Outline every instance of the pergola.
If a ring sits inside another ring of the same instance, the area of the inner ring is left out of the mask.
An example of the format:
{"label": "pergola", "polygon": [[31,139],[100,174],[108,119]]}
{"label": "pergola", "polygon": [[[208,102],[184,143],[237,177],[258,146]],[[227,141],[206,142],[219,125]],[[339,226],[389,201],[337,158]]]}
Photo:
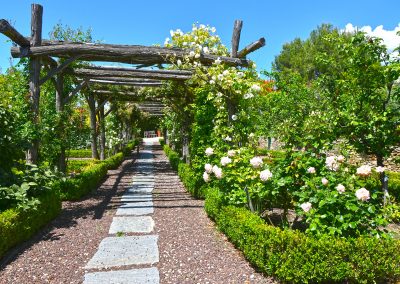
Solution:
{"label": "pergola", "polygon": [[[30,57],[30,74],[29,87],[31,108],[33,115],[33,123],[38,123],[40,91],[40,86],[48,80],[52,80],[56,88],[56,108],[57,112],[63,112],[64,106],[77,94],[84,89],[88,94],[87,99],[90,111],[92,146],[92,158],[99,158],[97,148],[97,122],[96,115],[98,114],[100,129],[100,158],[104,159],[105,140],[104,119],[113,109],[106,112],[104,107],[110,97],[115,100],[120,97],[137,103],[139,108],[154,115],[162,115],[163,106],[159,101],[138,102],[137,88],[150,87],[161,87],[166,80],[183,81],[190,79],[192,75],[191,70],[164,70],[159,68],[164,64],[170,64],[182,59],[189,55],[191,49],[169,48],[152,46],[104,44],[76,42],[53,41],[42,39],[42,24],[43,6],[36,4],[31,5],[31,34],[29,38],[22,35],[4,19],[0,19],[0,32],[12,40],[16,45],[11,48],[11,55],[15,58]],[[242,25],[242,21],[236,19],[233,31],[231,57],[221,56],[202,52],[198,60],[204,65],[208,66],[218,59],[223,63],[232,66],[247,66],[251,63],[245,56],[265,45],[265,39],[261,38],[242,49],[238,50]],[[91,65],[72,69],[71,63],[78,61],[114,62],[133,65],[129,67],[97,66]],[[64,93],[63,80],[65,74],[71,75],[77,78],[77,84],[74,90],[68,94]],[[39,141],[35,140],[27,153],[27,162],[37,163]],[[65,172],[65,148],[60,152],[59,169]],[[106,87],[111,85],[125,86],[129,87],[129,91],[111,91]],[[46,67],[48,74],[41,78],[40,73],[42,67]],[[152,66],[160,69],[148,69]],[[63,60],[57,62],[54,58]],[[97,97],[97,107],[95,97]]]}

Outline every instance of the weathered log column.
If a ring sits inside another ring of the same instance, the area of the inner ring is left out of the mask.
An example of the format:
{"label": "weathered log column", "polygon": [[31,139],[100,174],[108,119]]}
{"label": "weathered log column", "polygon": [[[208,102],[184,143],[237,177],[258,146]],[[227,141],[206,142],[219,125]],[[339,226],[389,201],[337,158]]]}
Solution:
{"label": "weathered log column", "polygon": [[[36,131],[39,123],[39,112],[40,90],[40,73],[41,65],[39,57],[30,57],[30,79],[29,84],[30,100],[32,115],[32,123]],[[40,46],[42,38],[42,24],[43,6],[36,4],[32,4],[31,8],[32,12],[31,19],[31,41],[30,43],[32,47]],[[26,154],[26,159],[27,163],[36,164],[38,160],[39,142],[39,137],[35,136],[31,142],[31,145]]]}
{"label": "weathered log column", "polygon": [[100,160],[105,160],[105,151],[106,145],[105,126],[105,119],[104,104],[101,104],[99,111],[99,115],[100,133]]}
{"label": "weathered log column", "polygon": [[66,171],[66,166],[65,143],[65,126],[63,117],[64,113],[64,93],[63,95],[64,88],[63,79],[63,75],[60,73],[56,78],[56,110],[59,116],[58,133],[60,133],[59,137],[60,141],[60,151],[58,157],[58,170],[61,172],[65,173]]}
{"label": "weathered log column", "polygon": [[90,117],[91,137],[91,142],[92,158],[95,159],[99,159],[99,156],[97,148],[97,132],[96,113],[96,109],[94,96],[91,92],[88,97],[88,102],[90,113]]}

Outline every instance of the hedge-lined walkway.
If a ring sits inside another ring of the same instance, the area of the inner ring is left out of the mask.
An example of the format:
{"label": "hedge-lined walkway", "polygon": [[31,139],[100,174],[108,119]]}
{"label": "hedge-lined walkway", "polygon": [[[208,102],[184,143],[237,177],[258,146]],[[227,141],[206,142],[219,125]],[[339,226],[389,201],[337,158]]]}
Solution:
{"label": "hedge-lined walkway", "polygon": [[[158,234],[159,263],[154,266],[159,269],[160,283],[275,283],[272,279],[266,278],[254,271],[245,260],[240,252],[233,247],[222,234],[217,231],[213,222],[209,220],[203,208],[204,201],[192,199],[186,192],[176,173],[171,168],[159,144],[152,146],[155,182],[153,193],[154,214],[152,214],[155,225],[153,234]],[[97,250],[101,241],[107,237],[113,217],[121,203],[120,199],[126,190],[132,186],[132,179],[138,171],[133,155],[125,160],[120,168],[114,171],[110,171],[107,179],[96,192],[78,202],[64,202],[62,214],[30,241],[16,248],[1,261],[0,283],[83,283],[85,267]]]}

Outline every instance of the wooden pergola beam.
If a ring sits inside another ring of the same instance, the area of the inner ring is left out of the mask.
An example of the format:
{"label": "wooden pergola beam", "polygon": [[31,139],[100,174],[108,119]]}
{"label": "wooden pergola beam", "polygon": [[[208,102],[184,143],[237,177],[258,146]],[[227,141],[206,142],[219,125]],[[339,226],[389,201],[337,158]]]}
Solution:
{"label": "wooden pergola beam", "polygon": [[260,39],[250,44],[238,52],[237,57],[239,58],[243,58],[248,54],[255,51],[256,50],[264,46],[265,46],[265,38],[260,38]]}
{"label": "wooden pergola beam", "polygon": [[[63,58],[78,55],[82,55],[82,60],[89,61],[102,61],[117,62],[135,64],[167,64],[181,60],[188,56],[191,50],[187,49],[170,48],[150,46],[130,45],[93,44],[77,43],[60,44],[34,47],[29,48],[21,47],[11,47],[11,53],[14,58],[37,56],[51,56]],[[201,53],[198,60],[205,65],[211,65],[219,58],[222,63],[233,66],[249,66],[250,60],[238,58],[234,58],[203,53]]]}
{"label": "wooden pergola beam", "polygon": [[140,69],[127,67],[107,66],[86,66],[85,69],[99,70],[108,71],[122,71],[135,73],[139,73],[143,72],[146,73],[163,74],[172,75],[170,74],[181,75],[185,75],[190,76],[194,73],[193,72],[189,70],[175,70],[155,69]]}
{"label": "wooden pergola beam", "polygon": [[117,81],[107,80],[89,79],[88,82],[90,84],[97,84],[116,85],[134,86],[137,87],[161,87],[163,84],[160,82],[132,82],[120,80]]}
{"label": "wooden pergola beam", "polygon": [[29,47],[30,45],[30,40],[27,39],[23,36],[13,27],[9,24],[9,22],[4,19],[0,19],[0,32],[9,38],[15,43],[22,47]]}
{"label": "wooden pergola beam", "polygon": [[157,83],[161,84],[163,82],[159,80],[149,79],[134,78],[120,77],[102,77],[80,76],[76,76],[77,78],[86,79],[96,80],[109,81],[129,82],[136,83]]}
{"label": "wooden pergola beam", "polygon": [[139,97],[140,95],[136,93],[132,92],[114,91],[107,90],[91,89],[91,90],[94,94],[107,95],[126,95]]}
{"label": "wooden pergola beam", "polygon": [[156,72],[156,70],[146,70],[128,69],[122,70],[120,67],[120,70],[116,69],[81,68],[73,69],[75,70],[70,69],[65,72],[79,77],[88,77],[95,78],[110,77],[133,78],[149,79],[164,80],[186,80],[191,78],[191,72],[189,76],[186,72],[181,74],[177,72],[165,72],[165,70],[160,70],[161,72]]}

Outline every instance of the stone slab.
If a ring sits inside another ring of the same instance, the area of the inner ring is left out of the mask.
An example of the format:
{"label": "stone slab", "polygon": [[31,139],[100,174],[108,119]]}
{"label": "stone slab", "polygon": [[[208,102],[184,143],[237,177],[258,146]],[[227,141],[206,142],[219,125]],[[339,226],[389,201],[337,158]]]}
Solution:
{"label": "stone slab", "polygon": [[127,189],[126,193],[139,193],[137,194],[144,193],[150,193],[154,190],[154,186],[135,186],[128,189]]}
{"label": "stone slab", "polygon": [[128,217],[113,217],[113,220],[109,230],[109,234],[117,234],[118,232],[129,233],[149,233],[153,231],[154,227],[154,223],[153,219],[149,216],[141,216],[135,217],[132,216]]}
{"label": "stone slab", "polygon": [[89,273],[85,274],[84,284],[159,284],[160,282],[159,272],[157,268],[153,267],[151,268],[136,269],[115,271],[99,272]]}
{"label": "stone slab", "polygon": [[108,237],[102,240],[97,251],[90,261],[86,265],[85,269],[98,269],[123,266],[126,265],[130,265],[153,264],[159,262],[159,255],[157,243],[158,239],[158,235],[147,235],[145,236],[135,236],[113,237]]}
{"label": "stone slab", "polygon": [[144,215],[153,214],[154,212],[153,202],[152,201],[148,201],[146,202],[126,202],[120,206],[117,210],[116,215],[119,216],[133,215],[137,216]]}
{"label": "stone slab", "polygon": [[132,194],[127,193],[121,196],[121,202],[148,202],[153,200],[152,195],[153,194],[145,193],[130,193]]}

